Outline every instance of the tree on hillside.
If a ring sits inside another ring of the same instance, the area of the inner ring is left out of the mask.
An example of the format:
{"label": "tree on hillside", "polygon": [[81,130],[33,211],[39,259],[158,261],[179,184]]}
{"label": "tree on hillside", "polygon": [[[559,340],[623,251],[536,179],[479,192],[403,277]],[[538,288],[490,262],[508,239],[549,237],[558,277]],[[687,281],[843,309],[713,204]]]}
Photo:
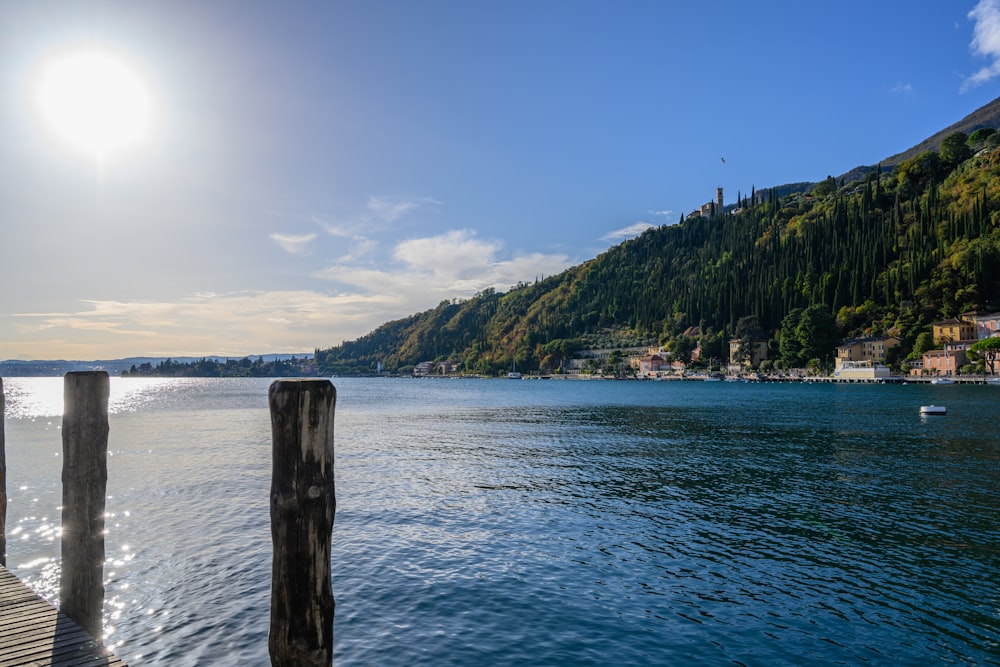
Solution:
{"label": "tree on hillside", "polygon": [[933,333],[925,331],[917,335],[913,347],[910,357],[913,358],[921,358],[924,353],[929,350],[934,349]]}
{"label": "tree on hillside", "polygon": [[988,128],[981,128],[973,132],[968,138],[967,143],[972,151],[976,151],[983,147],[991,136],[997,133],[996,129],[986,127]]}
{"label": "tree on hillside", "polygon": [[802,314],[802,308],[794,308],[782,320],[779,332],[779,346],[780,362],[783,367],[788,368],[798,367],[800,363],[802,346],[795,332]]}
{"label": "tree on hillside", "polygon": [[829,359],[839,341],[836,322],[826,305],[814,305],[804,309],[794,309],[782,320],[779,345],[782,364],[786,367],[804,367],[812,361],[823,361]]}
{"label": "tree on hillside", "polygon": [[798,326],[796,328],[796,334],[802,345],[802,356],[808,359],[818,358],[825,361],[832,355],[839,340],[837,333],[836,323],[828,307],[822,304],[818,304],[809,307],[804,310]]}
{"label": "tree on hillside", "polygon": [[962,132],[954,132],[943,140],[940,149],[940,157],[945,166],[948,171],[955,168],[971,156],[971,149],[968,144],[968,136]]}
{"label": "tree on hillside", "polygon": [[995,374],[995,364],[998,354],[1000,354],[1000,338],[992,337],[978,341],[969,348],[969,351],[974,358],[980,358],[984,359],[991,375]]}
{"label": "tree on hillside", "polygon": [[759,325],[756,317],[752,315],[742,317],[738,320],[735,331],[735,338],[740,342],[733,358],[731,361],[735,363],[748,363],[753,359],[754,342],[764,339],[764,331]]}
{"label": "tree on hillside", "polygon": [[832,176],[828,176],[825,180],[817,184],[813,191],[814,196],[821,197],[833,194],[835,194],[837,190],[837,185],[836,181]]}
{"label": "tree on hillside", "polygon": [[899,192],[904,198],[910,198],[927,188],[930,183],[937,181],[942,169],[942,158],[937,152],[927,151],[898,165],[895,171]]}
{"label": "tree on hillside", "polygon": [[674,359],[688,366],[692,361],[692,355],[697,345],[697,341],[683,334],[674,339],[671,345],[670,350]]}

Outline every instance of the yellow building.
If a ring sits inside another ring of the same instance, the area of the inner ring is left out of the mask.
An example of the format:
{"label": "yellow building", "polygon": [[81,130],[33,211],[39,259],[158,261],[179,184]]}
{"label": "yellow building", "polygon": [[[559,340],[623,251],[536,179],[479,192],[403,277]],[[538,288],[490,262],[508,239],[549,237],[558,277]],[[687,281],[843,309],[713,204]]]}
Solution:
{"label": "yellow building", "polygon": [[836,369],[840,369],[851,362],[877,362],[884,361],[888,350],[899,345],[902,341],[895,337],[865,337],[846,341],[841,345],[837,347]]}
{"label": "yellow building", "polygon": [[936,344],[967,340],[973,340],[977,339],[976,325],[975,321],[969,321],[965,319],[957,318],[952,318],[947,320],[936,322],[932,324],[933,337]]}

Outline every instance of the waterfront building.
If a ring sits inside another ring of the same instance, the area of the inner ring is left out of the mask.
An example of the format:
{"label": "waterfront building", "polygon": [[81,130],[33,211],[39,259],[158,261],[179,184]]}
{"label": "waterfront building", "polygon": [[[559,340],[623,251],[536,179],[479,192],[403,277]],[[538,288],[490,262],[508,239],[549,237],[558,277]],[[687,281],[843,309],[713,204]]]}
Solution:
{"label": "waterfront building", "polygon": [[890,376],[890,369],[877,361],[869,360],[863,360],[861,361],[844,361],[840,363],[834,373],[834,377],[841,380],[856,381],[876,381],[888,379]]}
{"label": "waterfront building", "polygon": [[840,370],[846,363],[861,362],[884,362],[888,351],[901,343],[900,338],[891,337],[868,337],[852,339],[843,342],[836,350],[836,370]]}

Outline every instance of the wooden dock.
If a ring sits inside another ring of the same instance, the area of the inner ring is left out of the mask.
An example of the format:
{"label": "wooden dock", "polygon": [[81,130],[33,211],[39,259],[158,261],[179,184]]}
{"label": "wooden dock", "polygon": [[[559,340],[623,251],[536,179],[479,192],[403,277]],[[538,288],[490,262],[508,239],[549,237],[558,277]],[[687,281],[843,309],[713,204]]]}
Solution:
{"label": "wooden dock", "polygon": [[97,642],[76,624],[53,606],[39,597],[4,567],[0,566],[0,667],[72,667],[85,665],[89,667],[127,667],[127,663],[114,655]]}

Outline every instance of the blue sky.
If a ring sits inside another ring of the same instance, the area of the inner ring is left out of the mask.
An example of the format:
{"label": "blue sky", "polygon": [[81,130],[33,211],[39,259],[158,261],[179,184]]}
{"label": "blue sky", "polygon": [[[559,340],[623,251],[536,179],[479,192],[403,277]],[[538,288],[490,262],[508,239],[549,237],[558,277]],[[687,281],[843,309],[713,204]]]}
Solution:
{"label": "blue sky", "polygon": [[[741,191],[832,176],[902,151],[1000,95],[1000,0],[841,2],[706,2],[546,0],[494,2],[356,0],[282,3],[245,0],[110,2],[32,0],[0,4],[0,260],[6,285],[0,300],[0,359],[102,358],[307,352],[358,337],[385,322],[491,287],[501,290],[579,264],[651,225],[671,224],[724,188],[727,204]],[[109,137],[142,116],[141,130],[116,144],[81,144],[78,102],[57,101],[54,113],[40,101],[54,63],[69,62],[79,53],[96,54],[127,72],[142,105],[114,101]]]}

